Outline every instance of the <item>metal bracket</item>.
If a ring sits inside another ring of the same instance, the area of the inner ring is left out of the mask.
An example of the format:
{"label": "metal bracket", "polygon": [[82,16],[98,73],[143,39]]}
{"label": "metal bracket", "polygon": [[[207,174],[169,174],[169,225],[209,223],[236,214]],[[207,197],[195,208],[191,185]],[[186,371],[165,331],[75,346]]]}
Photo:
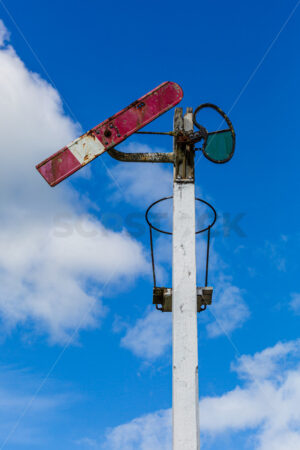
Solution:
{"label": "metal bracket", "polygon": [[184,143],[192,145],[204,139],[204,141],[207,137],[208,133],[204,127],[203,130],[198,131],[182,132],[177,134],[177,142]]}
{"label": "metal bracket", "polygon": [[[122,152],[113,148],[107,151],[110,156],[117,160],[127,162],[174,163],[176,168],[178,168],[176,177],[178,182],[190,182],[194,180],[194,171],[193,166],[194,154],[188,155],[188,152],[194,152],[194,144],[204,139],[205,140],[207,136],[207,130],[203,127],[198,131],[184,131],[183,125],[178,122],[176,131],[170,132],[136,132],[136,134],[145,134],[166,135],[173,136],[176,142],[177,158],[174,157],[174,152],[164,153],[160,152],[148,153],[130,153]],[[111,129],[114,125],[110,125]]]}
{"label": "metal bracket", "polygon": [[[172,289],[163,287],[154,287],[153,292],[153,304],[155,304],[157,308],[163,312],[172,312]],[[197,312],[200,312],[206,309],[207,305],[211,305],[212,301],[213,287],[197,287]]]}
{"label": "metal bracket", "polygon": [[[175,134],[173,146],[174,152],[174,181],[180,183],[194,183],[194,147],[193,143],[189,140],[188,135],[192,134],[194,130],[185,130],[184,125],[184,120],[182,116],[182,108],[176,108],[174,118],[174,130]],[[187,108],[187,112],[192,111],[192,108]]]}
{"label": "metal bracket", "polygon": [[169,153],[158,152],[150,153],[128,153],[119,151],[114,148],[107,151],[109,155],[115,159],[120,161],[131,162],[140,162],[163,163],[174,163],[174,156],[173,152]]}
{"label": "metal bracket", "polygon": [[207,137],[207,132],[205,128],[195,132],[191,131],[187,132],[178,127],[177,131],[171,132],[136,132],[136,134],[147,134],[168,135],[174,137],[178,146],[182,146],[182,151],[178,150],[179,154],[177,160],[174,156],[174,152],[165,153],[161,152],[147,153],[130,153],[122,152],[113,148],[107,151],[110,156],[117,160],[127,162],[140,162],[163,163],[174,163],[176,160],[178,167],[177,182],[189,182],[193,181],[193,167],[192,169],[194,155],[188,155],[189,151],[194,152],[194,144]]}

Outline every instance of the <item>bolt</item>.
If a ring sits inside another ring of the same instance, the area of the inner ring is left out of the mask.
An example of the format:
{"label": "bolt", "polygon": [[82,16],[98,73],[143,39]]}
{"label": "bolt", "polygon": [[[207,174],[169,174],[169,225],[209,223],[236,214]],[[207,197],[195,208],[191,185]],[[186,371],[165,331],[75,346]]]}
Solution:
{"label": "bolt", "polygon": [[106,129],[104,133],[104,136],[109,137],[111,136],[111,131],[107,129]]}

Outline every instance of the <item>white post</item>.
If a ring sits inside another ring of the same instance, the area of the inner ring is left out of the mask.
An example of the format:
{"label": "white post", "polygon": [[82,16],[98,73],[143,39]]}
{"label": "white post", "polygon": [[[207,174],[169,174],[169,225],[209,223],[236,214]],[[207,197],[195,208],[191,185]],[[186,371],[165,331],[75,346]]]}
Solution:
{"label": "white post", "polygon": [[[173,266],[172,299],[172,310],[173,328],[172,332],[173,356],[173,450],[200,450],[199,427],[198,371],[197,310],[196,269],[195,226],[195,191],[194,178],[189,182],[176,174],[176,161],[173,191]],[[181,108],[176,108],[174,123],[174,130],[183,129],[187,131],[193,130],[192,113],[189,107],[183,121]],[[174,142],[175,157],[178,150],[175,137]],[[185,173],[187,173],[185,160]]]}

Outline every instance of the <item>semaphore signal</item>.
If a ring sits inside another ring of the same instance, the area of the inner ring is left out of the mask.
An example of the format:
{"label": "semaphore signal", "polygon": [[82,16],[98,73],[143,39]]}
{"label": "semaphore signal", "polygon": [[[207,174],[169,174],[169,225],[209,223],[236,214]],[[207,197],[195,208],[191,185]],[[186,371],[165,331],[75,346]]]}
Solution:
{"label": "semaphore signal", "polygon": [[[182,108],[175,108],[173,131],[152,133],[173,136],[173,152],[165,153],[125,153],[114,149],[117,145],[180,102],[184,93],[178,84],[171,82],[165,82],[108,119],[98,125],[36,166],[37,169],[50,186],[54,186],[105,152],[115,159],[126,162],[171,163],[174,168],[173,191],[173,227],[172,238],[172,288],[156,286],[155,267],[152,236],[152,229],[160,231],[149,221],[148,214],[151,204],[146,213],[146,218],[150,228],[150,235],[154,284],[153,295],[153,303],[163,312],[172,312],[172,398],[173,420],[173,450],[200,450],[199,424],[197,312],[204,311],[212,301],[213,288],[208,285],[208,275],[210,231],[216,220],[216,213],[213,207],[201,199],[195,199],[195,151],[201,151],[208,160],[218,164],[227,162],[232,158],[235,147],[235,132],[229,119],[221,109],[210,103],[203,104],[196,108],[194,115],[192,108],[188,108],[184,117]],[[196,233],[207,231],[206,273],[204,286],[196,287]],[[207,108],[215,110],[227,124],[227,128],[210,132],[197,121],[197,114]],[[213,222],[200,231],[195,229],[195,200],[200,201],[212,208],[214,215]],[[201,142],[203,147],[196,149],[195,145]]]}

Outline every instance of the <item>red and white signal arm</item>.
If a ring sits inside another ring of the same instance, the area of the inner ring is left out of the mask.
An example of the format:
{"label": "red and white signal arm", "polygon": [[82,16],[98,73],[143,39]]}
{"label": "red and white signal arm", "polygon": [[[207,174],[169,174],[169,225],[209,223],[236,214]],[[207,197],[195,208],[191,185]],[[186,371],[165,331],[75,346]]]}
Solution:
{"label": "red and white signal arm", "polygon": [[128,137],[179,103],[183,96],[183,92],[180,86],[173,82],[165,82],[108,119],[98,125],[36,166],[37,169],[50,186],[54,186],[62,181],[106,151],[114,147],[123,141]]}

